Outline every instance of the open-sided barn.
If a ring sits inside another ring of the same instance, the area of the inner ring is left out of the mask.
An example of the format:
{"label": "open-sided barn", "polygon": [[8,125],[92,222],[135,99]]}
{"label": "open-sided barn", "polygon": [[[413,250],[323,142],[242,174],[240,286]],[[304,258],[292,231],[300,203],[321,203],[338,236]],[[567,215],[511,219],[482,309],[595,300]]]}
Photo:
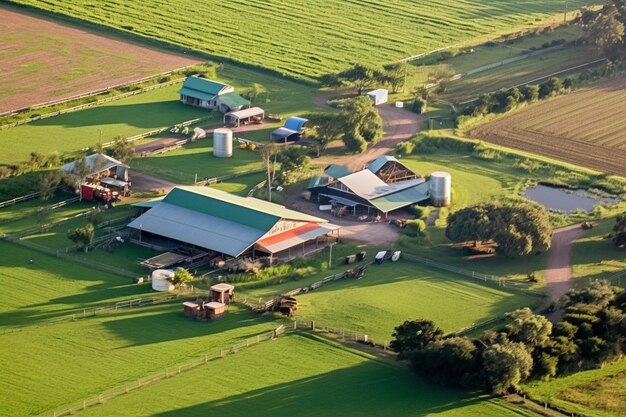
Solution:
{"label": "open-sided barn", "polygon": [[328,235],[338,231],[339,227],[323,219],[298,212],[273,203],[249,197],[242,197],[207,187],[183,186],[174,188],[164,199],[151,202],[151,208],[130,223],[129,227],[137,230],[142,234],[144,242],[149,241],[151,236],[194,247],[203,251],[235,258],[244,256],[257,257],[289,257],[293,254],[303,254],[321,247],[327,240]]}

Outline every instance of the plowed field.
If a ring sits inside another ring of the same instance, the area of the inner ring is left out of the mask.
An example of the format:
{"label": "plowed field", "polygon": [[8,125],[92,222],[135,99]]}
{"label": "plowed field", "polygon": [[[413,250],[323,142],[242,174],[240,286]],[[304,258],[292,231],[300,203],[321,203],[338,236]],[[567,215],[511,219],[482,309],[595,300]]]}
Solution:
{"label": "plowed field", "polygon": [[626,77],[596,87],[582,90],[525,108],[510,115],[502,117],[473,129],[468,133],[471,137],[506,146],[543,155],[596,170],[626,177]]}
{"label": "plowed field", "polygon": [[146,47],[46,20],[8,8],[0,8],[0,109],[0,113],[54,100],[61,99],[158,74],[168,70],[198,63],[200,59],[175,54]]}

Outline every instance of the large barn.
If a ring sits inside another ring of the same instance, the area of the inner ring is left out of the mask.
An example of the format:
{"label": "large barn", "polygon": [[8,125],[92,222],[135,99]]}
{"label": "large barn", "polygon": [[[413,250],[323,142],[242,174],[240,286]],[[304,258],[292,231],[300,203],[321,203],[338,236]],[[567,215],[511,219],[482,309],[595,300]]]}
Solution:
{"label": "large barn", "polygon": [[130,223],[129,227],[138,231],[141,235],[142,242],[168,242],[171,248],[178,246],[187,246],[212,254],[220,254],[226,257],[253,257],[288,258],[313,252],[338,237],[339,226],[332,224],[323,219],[288,209],[279,205],[254,198],[238,196],[208,187],[182,186],[174,188],[164,199],[142,204],[149,209]]}
{"label": "large barn", "polygon": [[414,172],[392,156],[381,156],[364,169],[353,173],[341,166],[333,164],[325,168],[325,174],[312,178],[308,187],[312,198],[321,203],[330,203],[339,213],[362,214],[374,214],[386,216],[391,212],[414,204],[432,200],[432,195],[446,194],[448,199],[443,202],[449,205],[450,182],[448,173],[433,173],[433,175],[445,175],[447,183],[440,185],[438,181],[427,180]]}
{"label": "large barn", "polygon": [[250,101],[237,94],[232,86],[215,81],[199,77],[194,75],[187,78],[184,82],[182,87],[178,92],[180,95],[180,101],[185,104],[211,109],[216,109],[224,113],[238,110],[250,107]]}

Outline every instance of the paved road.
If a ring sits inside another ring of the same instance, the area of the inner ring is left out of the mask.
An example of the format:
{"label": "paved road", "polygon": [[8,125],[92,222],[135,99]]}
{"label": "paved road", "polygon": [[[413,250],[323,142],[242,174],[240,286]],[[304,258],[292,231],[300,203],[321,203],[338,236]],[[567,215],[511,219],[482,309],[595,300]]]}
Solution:
{"label": "paved road", "polygon": [[[584,235],[584,230],[578,225],[574,225],[555,230],[553,234],[551,247],[547,263],[547,267],[544,272],[545,281],[548,289],[548,293],[552,300],[557,301],[570,289],[573,287],[573,283],[571,273],[571,267],[572,249],[573,243]],[[553,322],[558,322],[562,317],[562,310],[557,309],[547,317]]]}

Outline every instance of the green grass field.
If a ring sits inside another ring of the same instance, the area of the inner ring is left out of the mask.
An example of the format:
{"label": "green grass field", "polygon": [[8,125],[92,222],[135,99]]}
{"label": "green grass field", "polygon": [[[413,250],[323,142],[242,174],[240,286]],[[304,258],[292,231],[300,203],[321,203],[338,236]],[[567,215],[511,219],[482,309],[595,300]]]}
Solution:
{"label": "green grass field", "polygon": [[[97,144],[102,134],[102,143],[108,142],[119,136],[126,137],[197,118],[212,115],[212,119],[202,125],[222,125],[222,114],[184,105],[178,101],[178,93],[179,85],[173,85],[72,113],[52,117],[13,128],[0,130],[0,164],[12,164],[28,160],[31,151],[36,151],[45,154],[56,151],[62,154],[73,152]],[[257,83],[262,92],[257,98],[254,104],[261,106],[269,113],[292,114],[308,111],[312,108],[312,89],[308,86],[226,64],[219,74],[219,80],[233,85],[241,92]],[[260,139],[254,134],[247,134],[254,140]]]}
{"label": "green grass field", "polygon": [[623,359],[605,366],[601,369],[597,369],[579,372],[572,375],[526,385],[524,389],[533,399],[556,406],[567,412],[592,417],[614,417],[626,415],[626,360]]}
{"label": "green grass field", "polygon": [[[131,33],[265,68],[292,76],[308,79],[317,75],[344,69],[352,62],[360,62],[366,57],[373,64],[389,63],[399,59],[485,35],[511,32],[518,28],[532,26],[546,19],[556,22],[562,19],[563,3],[556,0],[534,0],[525,2],[522,11],[516,4],[506,1],[466,0],[452,3],[441,0],[424,3],[382,1],[350,2],[318,1],[313,4],[286,3],[278,1],[247,1],[242,3],[202,4],[189,0],[181,0],[168,4],[152,0],[130,6],[124,1],[76,1],[69,7],[61,0],[16,0],[15,3],[26,4],[126,31]],[[578,0],[570,2],[570,10],[598,2]],[[209,30],[204,22],[211,22]]]}
{"label": "green grass field", "polygon": [[299,304],[296,319],[314,320],[321,326],[342,327],[366,334],[379,343],[390,341],[394,327],[407,320],[424,318],[432,320],[447,332],[452,332],[487,319],[501,316],[505,313],[538,302],[538,297],[507,292],[492,285],[485,285],[479,281],[465,278],[452,274],[422,267],[418,264],[403,261],[396,264],[388,263],[381,266],[373,265],[368,268],[365,277],[360,280],[342,280],[322,287],[310,293],[298,296]]}
{"label": "green grass field", "polygon": [[99,416],[124,415],[164,417],[185,415],[190,417],[211,415],[232,416],[252,415],[273,417],[334,415],[349,416],[396,416],[401,417],[435,415],[443,417],[455,417],[475,415],[489,415],[507,417],[531,415],[519,411],[503,401],[461,391],[434,386],[419,379],[400,366],[317,337],[304,334],[290,334],[272,342],[268,342],[151,386],[81,412],[85,416]]}

